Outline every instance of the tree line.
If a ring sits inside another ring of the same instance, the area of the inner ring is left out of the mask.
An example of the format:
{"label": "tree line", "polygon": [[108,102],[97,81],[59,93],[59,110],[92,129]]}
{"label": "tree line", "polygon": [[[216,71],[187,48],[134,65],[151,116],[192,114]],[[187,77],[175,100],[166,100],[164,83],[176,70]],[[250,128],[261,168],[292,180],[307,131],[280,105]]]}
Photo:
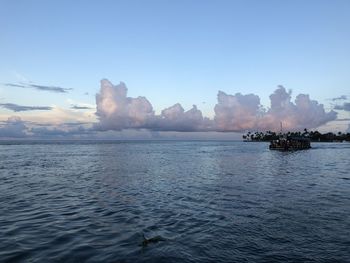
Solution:
{"label": "tree line", "polygon": [[350,141],[350,133],[341,133],[343,132],[334,133],[330,132],[326,133],[321,133],[318,131],[309,131],[306,129],[302,130],[304,131],[281,133],[277,133],[272,131],[260,132],[249,132],[245,134],[242,136],[243,140],[248,141],[267,141],[276,140],[282,136],[295,137],[301,137],[308,138],[312,141],[317,142],[337,142]]}

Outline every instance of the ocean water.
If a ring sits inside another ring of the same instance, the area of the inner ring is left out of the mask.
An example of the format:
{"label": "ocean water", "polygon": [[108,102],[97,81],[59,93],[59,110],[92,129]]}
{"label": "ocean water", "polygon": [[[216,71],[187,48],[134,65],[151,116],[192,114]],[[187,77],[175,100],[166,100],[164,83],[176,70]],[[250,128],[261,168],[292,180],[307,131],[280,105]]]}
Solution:
{"label": "ocean water", "polygon": [[[286,152],[270,151],[266,143],[182,141],[84,142],[0,142],[0,262],[350,262],[350,143],[314,143],[312,149],[298,152]],[[143,234],[148,238],[160,236],[165,240],[142,246]]]}

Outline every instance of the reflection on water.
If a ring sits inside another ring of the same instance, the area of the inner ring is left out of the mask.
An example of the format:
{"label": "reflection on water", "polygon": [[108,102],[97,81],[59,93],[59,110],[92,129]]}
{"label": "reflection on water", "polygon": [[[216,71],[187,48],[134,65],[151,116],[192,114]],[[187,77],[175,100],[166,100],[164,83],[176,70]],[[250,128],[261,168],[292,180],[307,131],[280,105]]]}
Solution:
{"label": "reflection on water", "polygon": [[[350,234],[350,191],[349,158],[350,144],[314,144],[311,150],[292,152],[269,151],[267,143],[219,142],[60,142],[52,143],[34,142],[30,143],[4,142],[0,143],[0,234],[0,261],[23,262],[57,261],[62,262],[189,262],[323,261],[328,262],[349,260]],[[148,238],[160,236],[164,241],[142,246],[143,234]]]}

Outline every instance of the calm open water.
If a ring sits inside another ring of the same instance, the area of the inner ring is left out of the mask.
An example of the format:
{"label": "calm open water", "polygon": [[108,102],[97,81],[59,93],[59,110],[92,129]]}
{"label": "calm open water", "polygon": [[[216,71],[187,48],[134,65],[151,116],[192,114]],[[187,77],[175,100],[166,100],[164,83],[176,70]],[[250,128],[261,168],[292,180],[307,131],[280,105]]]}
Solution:
{"label": "calm open water", "polygon": [[[267,143],[175,141],[171,142],[11,142],[0,142],[0,262],[350,262],[350,143],[314,143],[311,150],[292,152],[269,151]],[[141,247],[143,232],[148,239],[158,235],[167,240]]]}

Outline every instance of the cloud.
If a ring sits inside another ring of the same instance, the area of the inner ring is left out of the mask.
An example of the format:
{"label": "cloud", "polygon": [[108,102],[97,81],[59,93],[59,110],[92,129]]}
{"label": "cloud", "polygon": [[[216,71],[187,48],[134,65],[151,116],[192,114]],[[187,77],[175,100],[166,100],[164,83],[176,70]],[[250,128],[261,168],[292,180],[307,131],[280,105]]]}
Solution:
{"label": "cloud", "polygon": [[251,94],[245,95],[238,93],[234,95],[229,95],[219,90],[217,97],[218,103],[216,104],[214,109],[215,113],[214,122],[215,120],[215,126],[217,131],[239,131],[251,129],[255,129],[256,127],[258,118],[262,111],[260,103],[260,98],[256,95]]}
{"label": "cloud", "polygon": [[115,86],[110,82],[105,79],[101,81],[101,87],[100,92],[96,96],[96,103],[97,109],[96,114],[100,121],[96,126],[97,129],[102,130],[119,130],[131,128],[145,128],[154,118],[154,112],[151,103],[144,97],[133,98],[127,97],[127,88],[123,82]]}
{"label": "cloud", "polygon": [[19,84],[10,83],[6,83],[4,84],[5,86],[14,87],[27,88],[27,86]]}
{"label": "cloud", "polygon": [[100,92],[96,95],[97,115],[99,122],[95,124],[95,129],[103,131],[110,130],[114,130],[118,131],[126,129],[147,129],[153,131],[206,131],[237,132],[249,130],[278,130],[282,121],[284,129],[295,130],[307,128],[314,128],[336,119],[337,115],[336,111],[325,112],[323,105],[314,100],[310,100],[309,95],[303,94],[299,94],[293,103],[291,100],[292,91],[287,92],[283,86],[279,86],[271,96],[270,94],[271,105],[269,109],[265,109],[260,103],[260,98],[253,94],[243,95],[239,93],[232,95],[227,94],[223,91],[219,91],[217,96],[218,102],[214,107],[215,115],[212,120],[202,116],[202,112],[194,105],[191,110],[185,111],[179,103],[163,110],[160,115],[155,115],[152,105],[145,97],[139,97],[135,98],[127,97],[127,90],[126,85],[122,82],[118,85],[114,85],[106,79],[101,81],[101,87]]}
{"label": "cloud", "polygon": [[66,123],[62,123],[62,125],[69,127],[79,126],[84,125],[91,125],[94,123],[90,122],[68,122]]}
{"label": "cloud", "polygon": [[13,138],[22,138],[27,136],[26,132],[26,128],[27,129],[25,124],[21,119],[20,117],[16,116],[12,116],[7,119],[7,121],[3,122],[1,126],[0,124],[0,137]]}
{"label": "cloud", "polygon": [[36,89],[36,90],[53,92],[58,93],[66,93],[70,90],[72,90],[73,89],[64,88],[56,86],[49,86],[33,84],[24,84],[8,83],[3,84],[6,86],[12,87],[29,88]]}
{"label": "cloud", "polygon": [[283,86],[279,86],[271,96],[270,94],[271,105],[270,109],[260,118],[257,125],[259,130],[278,130],[281,121],[285,130],[300,130],[306,128],[313,128],[318,127],[328,122],[336,119],[337,115],[336,111],[325,112],[323,105],[314,100],[310,100],[309,95],[303,94],[299,94],[296,98],[294,104],[291,100],[291,91],[287,92]]}
{"label": "cloud", "polygon": [[348,102],[346,102],[341,105],[335,105],[334,109],[337,110],[339,110],[350,111],[350,103]]}
{"label": "cloud", "polygon": [[135,98],[127,97],[127,90],[126,85],[122,82],[118,85],[114,85],[106,79],[101,81],[101,90],[96,96],[96,101],[97,109],[96,114],[100,122],[95,125],[96,130],[119,130],[135,128],[136,129],[146,129],[160,131],[197,131],[208,130],[211,124],[208,118],[203,118],[201,111],[194,105],[192,109],[185,111],[179,103],[163,110],[160,115],[155,115],[152,105],[145,97],[139,97]]}
{"label": "cloud", "polygon": [[341,95],[341,96],[330,99],[333,101],[343,100],[347,100],[347,96],[345,95]]}
{"label": "cloud", "polygon": [[62,127],[56,128],[58,127],[34,127],[29,130],[29,131],[32,135],[32,137],[47,138],[60,138],[58,137],[65,138],[70,138],[75,136],[76,134],[79,138],[80,137],[87,134],[90,135],[94,132],[90,129],[82,126],[78,126],[78,127],[71,129],[65,129]]}
{"label": "cloud", "polygon": [[92,107],[86,106],[73,105],[72,104],[70,108],[73,109],[78,110],[93,109]]}
{"label": "cloud", "polygon": [[83,123],[79,122],[67,123],[62,123],[57,125],[46,123],[46,124],[29,121],[23,121],[20,117],[16,116],[11,116],[5,121],[0,121],[0,138],[20,138],[51,139],[63,138],[65,139],[69,138],[73,139],[78,138],[92,138],[97,132],[91,128],[91,123]]}
{"label": "cloud", "polygon": [[233,96],[220,91],[218,95],[218,103],[215,107],[215,117],[216,127],[218,131],[269,130],[273,130],[278,131],[280,128],[281,121],[285,130],[298,130],[306,128],[315,128],[332,120],[336,119],[337,114],[333,111],[326,113],[323,106],[316,101],[310,100],[309,95],[299,94],[296,98],[294,104],[291,100],[292,93],[289,89],[288,93],[283,86],[279,86],[270,97],[271,104],[268,110],[264,109],[260,103],[260,98],[253,94],[243,95],[239,93]]}
{"label": "cloud", "polygon": [[60,93],[65,93],[72,89],[63,88],[55,86],[47,86],[31,84],[28,86],[36,89],[39,90],[55,92]]}
{"label": "cloud", "polygon": [[201,111],[197,109],[195,104],[190,110],[186,111],[183,108],[179,103],[176,104],[163,110],[159,116],[154,116],[154,120],[150,123],[148,128],[151,130],[160,131],[180,131],[184,132],[203,131],[207,131],[212,130],[213,122],[207,118],[203,117]]}
{"label": "cloud", "polygon": [[11,110],[15,112],[25,111],[42,110],[52,110],[52,107],[44,106],[27,106],[19,105],[11,103],[0,103],[0,107],[7,108],[5,109]]}
{"label": "cloud", "polygon": [[[92,123],[97,121],[94,109],[90,110],[76,110],[64,108],[54,105],[52,105],[52,110],[48,111],[29,111],[25,113],[25,119],[36,123],[47,124],[51,124],[58,125],[63,123],[74,122]],[[85,105],[88,106],[90,105]]]}

